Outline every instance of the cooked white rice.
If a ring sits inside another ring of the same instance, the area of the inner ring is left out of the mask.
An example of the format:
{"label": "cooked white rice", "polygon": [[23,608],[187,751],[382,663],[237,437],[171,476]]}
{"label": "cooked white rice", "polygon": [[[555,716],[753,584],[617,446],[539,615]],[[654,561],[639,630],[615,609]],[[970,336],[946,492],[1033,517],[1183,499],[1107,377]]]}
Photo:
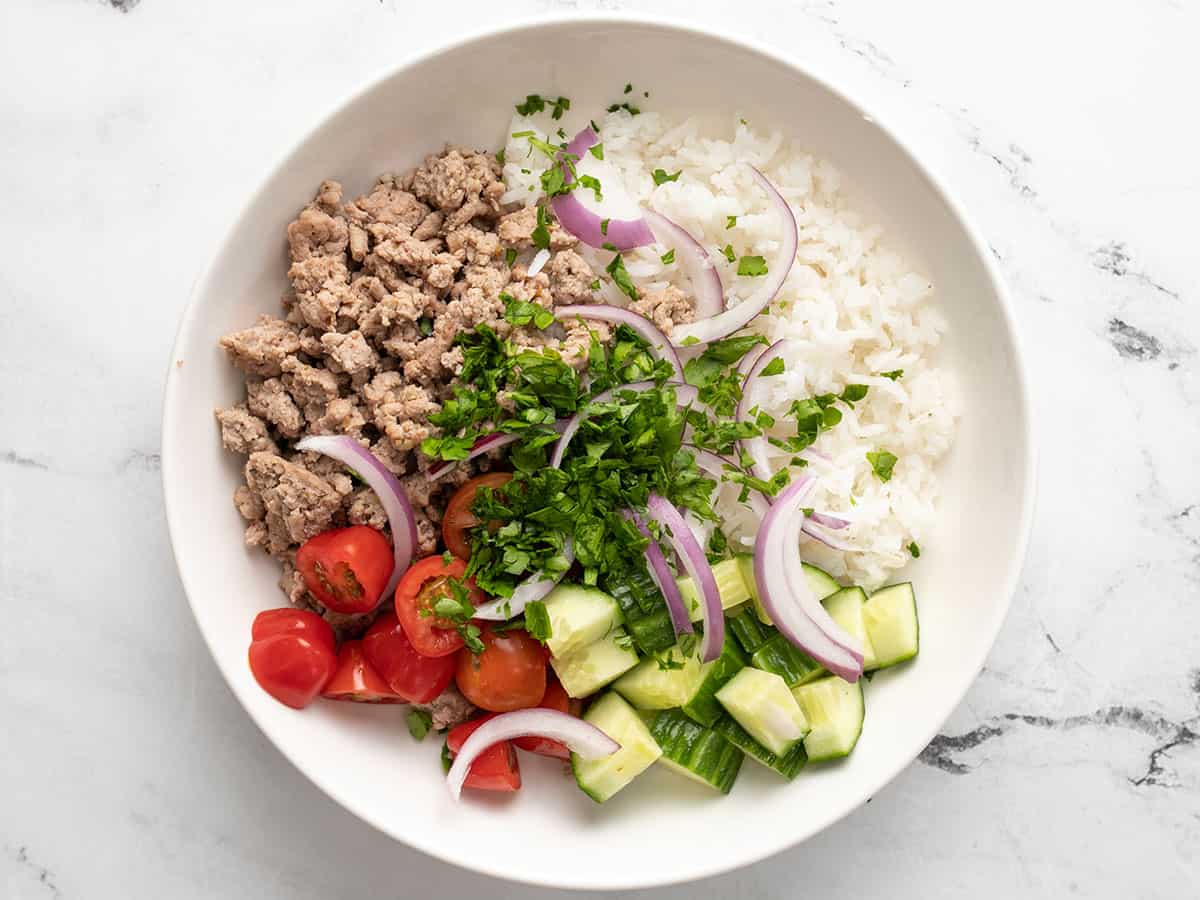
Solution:
{"label": "cooked white rice", "polygon": [[[620,110],[599,121],[606,160],[618,170],[631,199],[676,221],[707,247],[720,269],[730,306],[752,293],[756,279],[741,277],[716,249],[731,243],[738,257],[751,254],[770,260],[778,248],[778,224],[744,164],[758,166],[789,202],[801,232],[797,260],[775,303],[750,326],[772,341],[790,337],[804,349],[782,375],[760,380],[755,394],[761,408],[776,418],[779,436],[790,436],[788,410],[792,400],[842,390],[850,382],[869,385],[868,396],[851,409],[842,404],[843,421],[818,439],[814,449],[829,458],[812,460],[808,469],[819,481],[811,505],[853,521],[838,535],[857,549],[843,554],[810,539],[801,550],[804,557],[835,575],[874,589],[909,561],[909,542],[921,543],[932,528],[939,492],[936,464],[952,443],[959,408],[951,380],[930,358],[947,325],[932,303],[931,282],[883,244],[880,228],[864,223],[841,199],[837,169],[799,149],[777,132],[762,132],[735,118],[721,136],[692,119],[677,121],[650,111],[634,117]],[[528,140],[509,138],[505,169],[509,201],[536,202],[547,157],[529,150]],[[650,246],[625,254],[626,268],[643,290],[688,284],[677,263],[663,265],[664,246]],[[725,485],[717,498],[727,534],[738,547],[751,548],[758,521],[736,498],[738,487]],[[898,456],[891,480],[883,484],[875,475],[865,454],[882,448]],[[541,117],[515,117],[509,133],[535,129],[541,137],[561,124]],[[605,277],[602,291],[605,301],[624,306],[626,299]],[[654,185],[654,169],[683,172],[677,181]],[[600,272],[612,254],[594,251],[588,258]],[[772,462],[785,466],[792,455],[771,447]],[[878,374],[898,369],[905,373],[895,382]],[[737,216],[736,226],[727,230],[727,216]]]}

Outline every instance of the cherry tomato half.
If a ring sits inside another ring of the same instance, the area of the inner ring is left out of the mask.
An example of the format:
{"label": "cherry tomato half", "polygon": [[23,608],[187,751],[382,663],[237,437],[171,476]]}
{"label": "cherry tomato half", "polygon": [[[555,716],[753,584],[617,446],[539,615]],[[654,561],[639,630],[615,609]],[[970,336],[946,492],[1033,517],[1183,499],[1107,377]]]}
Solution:
{"label": "cherry tomato half", "polygon": [[322,695],[328,699],[371,703],[401,703],[405,702],[366,660],[360,640],[348,640],[343,643],[338,653],[336,670],[322,691]]}
{"label": "cherry tomato half", "polygon": [[[518,758],[511,742],[503,741],[490,747],[474,760],[464,783],[464,787],[490,791],[512,792],[520,789],[521,781]],[[451,754],[456,754],[471,734],[492,717],[484,716],[455,726],[447,735],[446,743]]]}
{"label": "cherry tomato half", "polygon": [[[441,554],[423,559],[413,565],[405,572],[397,586],[395,597],[396,614],[410,641],[418,652],[425,656],[438,657],[451,655],[465,644],[453,621],[433,615],[433,605],[440,599],[453,596],[447,583],[451,578],[462,582],[466,569],[466,562],[453,557],[448,564]],[[467,598],[473,606],[479,606],[487,598],[470,580],[463,583],[467,590]]]}
{"label": "cherry tomato half", "polygon": [[336,665],[336,658],[331,648],[320,641],[290,633],[273,635],[251,643],[248,654],[250,668],[259,685],[273,697],[288,706],[298,709],[304,708],[319,694],[333,673]]}
{"label": "cherry tomato half", "polygon": [[323,532],[303,543],[296,554],[296,567],[302,574],[306,587],[321,604],[337,612],[351,614],[368,612],[375,608],[380,594],[390,578],[394,564],[393,551],[387,539],[378,530],[362,525]]}
{"label": "cherry tomato half", "polygon": [[443,539],[448,550],[456,556],[466,560],[470,555],[470,544],[466,531],[478,525],[479,521],[471,511],[478,489],[483,487],[498,488],[513,478],[510,472],[492,472],[469,480],[459,487],[448,503],[442,524]]}
{"label": "cherry tomato half", "polygon": [[459,651],[456,680],[461,693],[476,706],[494,712],[502,712],[537,706],[546,692],[546,656],[543,647],[523,630],[496,632],[487,627],[481,635],[485,650],[477,656],[465,647]]}
{"label": "cherry tomato half", "polygon": [[443,692],[453,678],[456,666],[455,657],[451,656],[436,658],[426,657],[416,652],[394,613],[389,610],[379,617],[368,630],[362,640],[363,652],[367,662],[387,683],[395,693],[410,703],[428,703]]}
{"label": "cherry tomato half", "polygon": [[[513,739],[514,745],[523,750],[537,754],[566,760],[570,760],[570,752],[565,744],[548,738],[531,735]],[[578,716],[582,706],[581,702],[569,698],[565,690],[557,680],[551,678],[546,686],[545,693],[539,705],[540,708],[551,709]]]}
{"label": "cherry tomato half", "polygon": [[263,611],[255,617],[252,627],[252,641],[259,641],[278,634],[291,634],[308,638],[326,645],[332,652],[336,652],[336,640],[331,626],[318,614],[310,610],[286,607]]}

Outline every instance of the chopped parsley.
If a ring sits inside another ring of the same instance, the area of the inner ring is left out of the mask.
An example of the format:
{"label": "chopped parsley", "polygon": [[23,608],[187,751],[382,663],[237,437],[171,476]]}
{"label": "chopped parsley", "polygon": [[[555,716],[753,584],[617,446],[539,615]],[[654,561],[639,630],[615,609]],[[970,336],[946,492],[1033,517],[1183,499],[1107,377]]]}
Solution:
{"label": "chopped parsley", "polygon": [[614,103],[607,108],[607,112],[610,113],[616,112],[620,110],[624,110],[632,116],[636,116],[640,114],[641,110],[628,102],[623,102],[619,104]]}
{"label": "chopped parsley", "polygon": [[592,190],[595,196],[595,201],[602,202],[601,184],[599,180],[592,176],[584,174],[579,176],[578,182],[581,187]]}
{"label": "chopped parsley", "polygon": [[653,171],[652,176],[656,185],[661,185],[667,182],[674,182],[678,180],[681,174],[681,169],[672,174],[667,173],[663,168],[658,168]]}
{"label": "chopped parsley", "polygon": [[505,252],[505,262],[510,268],[515,264],[518,254],[515,248],[508,248]]}
{"label": "chopped parsley", "polygon": [[[477,655],[484,650],[480,628],[471,621],[476,607],[471,603],[469,590],[462,580],[452,577],[446,577],[438,583],[434,581],[433,591],[449,591],[433,596],[420,610],[420,616],[425,617],[435,616],[445,621],[446,625],[438,626],[453,628],[462,636],[465,645],[469,651]],[[425,586],[421,592],[431,589]]]}
{"label": "chopped parsley", "polygon": [[623,93],[628,94],[632,92],[633,88],[631,83],[626,83]]}
{"label": "chopped parsley", "polygon": [[634,639],[630,634],[626,633],[616,637],[614,641],[615,645],[619,648],[627,651],[635,649]]}
{"label": "chopped parsley", "polygon": [[495,154],[495,159],[501,166],[505,165],[506,153],[505,149],[503,148]]}
{"label": "chopped parsley", "polygon": [[542,204],[537,207],[535,228],[531,234],[531,240],[534,246],[540,249],[548,249],[550,245],[550,239],[545,208]]}
{"label": "chopped parsley", "polygon": [[601,234],[606,236],[608,232],[608,228],[611,221],[612,220],[608,218],[603,218],[600,223],[600,228]]}
{"label": "chopped parsley", "polygon": [[920,558],[921,552],[919,545],[915,541],[909,543],[907,548],[914,559]]}
{"label": "chopped parsley", "polygon": [[504,316],[505,320],[514,325],[521,326],[532,324],[539,330],[546,328],[555,321],[554,314],[549,310],[530,301],[516,299],[507,294],[502,292],[498,298],[506,304]]}
{"label": "chopped parsley", "polygon": [[859,384],[848,384],[838,398],[852,408],[854,403],[861,400],[867,395],[869,388],[867,385]]}
{"label": "chopped parsley", "polygon": [[903,374],[903,369],[897,369],[881,373],[881,377],[887,378],[894,381],[900,378]]}
{"label": "chopped parsley", "polygon": [[523,116],[527,116],[543,112],[549,102],[552,108],[551,115],[552,119],[557,120],[561,119],[565,111],[570,109],[571,103],[569,99],[561,96],[553,99],[548,99],[536,94],[529,94],[523,103],[515,105],[516,112]]}
{"label": "chopped parsley", "polygon": [[602,142],[596,144],[589,148],[588,152],[595,158],[599,160],[604,160],[604,146]]}
{"label": "chopped parsley", "polygon": [[728,244],[719,251],[724,255],[728,262],[733,263],[737,259],[735,251],[733,249],[731,244]]}
{"label": "chopped parsley", "polygon": [[871,465],[874,473],[880,481],[886,483],[891,479],[894,467],[899,458],[886,450],[866,452],[866,458]]}
{"label": "chopped parsley", "polygon": [[675,262],[675,250],[673,248],[659,258],[664,265],[669,265]]}
{"label": "chopped parsley", "polygon": [[434,330],[434,324],[433,319],[427,316],[422,316],[418,321],[418,330],[423,337],[428,337],[432,335]]}
{"label": "chopped parsley", "polygon": [[593,132],[599,135],[601,128],[595,122],[594,120],[589,120],[589,124]]}
{"label": "chopped parsley", "polygon": [[597,278],[591,282],[589,286],[592,291],[596,291],[600,290],[601,286],[601,281]]}
{"label": "chopped parsley", "polygon": [[441,755],[441,761],[444,774],[449,772],[453,764],[454,754],[449,750],[448,743],[444,740]]}
{"label": "chopped parsley", "polygon": [[738,219],[737,215],[728,215],[726,221],[726,230],[732,229],[736,226]]}
{"label": "chopped parsley", "polygon": [[529,635],[544,644],[552,637],[552,625],[544,601],[531,601],[525,607],[525,629]]}
{"label": "chopped parsley", "polygon": [[754,277],[766,275],[768,272],[768,268],[762,256],[742,256],[738,262],[737,274],[740,276],[749,276]]}
{"label": "chopped parsley", "polygon": [[682,669],[684,666],[684,662],[674,658],[674,649],[667,651],[666,655],[654,654],[654,658],[660,671],[666,671]]}
{"label": "chopped parsley", "polygon": [[769,362],[759,373],[759,377],[767,377],[782,374],[785,370],[785,365],[781,357],[776,357]]}
{"label": "chopped parsley", "polygon": [[639,298],[639,294],[624,264],[622,254],[618,253],[606,267],[606,271],[620,290],[632,300],[636,302]]}
{"label": "chopped parsley", "polygon": [[409,732],[414,739],[421,742],[432,728],[432,716],[428,711],[421,709],[411,708],[406,715],[406,721]]}

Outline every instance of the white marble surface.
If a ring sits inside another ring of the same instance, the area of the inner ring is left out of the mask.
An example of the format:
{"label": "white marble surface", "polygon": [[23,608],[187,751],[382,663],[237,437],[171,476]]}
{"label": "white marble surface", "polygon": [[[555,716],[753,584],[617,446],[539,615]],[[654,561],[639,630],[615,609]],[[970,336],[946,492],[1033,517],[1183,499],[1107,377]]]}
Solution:
{"label": "white marble surface", "polygon": [[1200,14],[1180,2],[821,2],[690,0],[518,0],[427,5],[416,0],[3,0],[0,12],[0,550],[0,895],[9,898],[240,897],[551,896],[457,871],[392,843],[329,802],[268,745],[221,682],[189,616],[171,558],[161,510],[157,449],[161,383],[176,322],[193,282],[249,189],[321,112],[370,75],[463,29],[545,11],[641,10],[690,16],[776,45],[843,81],[881,109],[959,194],[989,239],[1012,286],[1035,380],[1042,447],[1040,504],[1031,552],[1014,608],[984,673],[930,750],[868,805],[808,844],[744,871],[660,893],[666,897],[1196,897],[1200,878],[1200,380],[1200,283],[1194,267],[1200,138],[1193,110]]}

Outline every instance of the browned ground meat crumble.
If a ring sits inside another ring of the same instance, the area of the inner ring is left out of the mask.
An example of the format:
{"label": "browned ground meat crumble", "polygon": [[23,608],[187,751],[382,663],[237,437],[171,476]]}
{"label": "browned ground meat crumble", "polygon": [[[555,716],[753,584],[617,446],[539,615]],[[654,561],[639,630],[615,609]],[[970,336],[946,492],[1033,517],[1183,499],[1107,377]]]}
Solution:
{"label": "browned ground meat crumble", "polygon": [[[359,636],[379,612],[348,617],[325,609],[308,593],[293,563],[298,545],[326,529],[364,523],[388,533],[386,514],[372,491],[354,484],[342,465],[323,456],[294,450],[294,442],[305,435],[346,434],[368,447],[399,478],[415,508],[420,555],[435,552],[444,506],[456,487],[494,462],[486,457],[459,466],[436,482],[424,476],[432,461],[418,451],[422,440],[439,432],[427,419],[450,397],[463,360],[453,338],[485,323],[521,347],[551,347],[578,369],[586,365],[590,337],[587,325],[570,321],[547,332],[513,326],[503,319],[502,293],[546,307],[592,302],[595,272],[574,249],[577,240],[556,225],[550,227],[552,257],[532,278],[523,264],[508,265],[506,250],[529,251],[536,222],[535,207],[504,209],[500,166],[491,155],[449,145],[410,173],[381,176],[369,193],[345,204],[339,182],[323,181],[313,200],[287,228],[290,288],[283,298],[283,318],[263,314],[254,325],[221,338],[220,345],[246,377],[246,402],[215,411],[224,448],[246,456],[245,481],[234,494],[235,505],[246,521],[245,543],[263,549],[282,562],[281,588],[295,606],[316,610],[332,624],[340,639]],[[633,306],[665,331],[692,318],[691,302],[680,290],[670,288],[644,296]],[[471,706],[453,688],[428,706],[436,727],[448,727],[470,716]],[[610,335],[604,325],[591,325],[603,341]]]}

